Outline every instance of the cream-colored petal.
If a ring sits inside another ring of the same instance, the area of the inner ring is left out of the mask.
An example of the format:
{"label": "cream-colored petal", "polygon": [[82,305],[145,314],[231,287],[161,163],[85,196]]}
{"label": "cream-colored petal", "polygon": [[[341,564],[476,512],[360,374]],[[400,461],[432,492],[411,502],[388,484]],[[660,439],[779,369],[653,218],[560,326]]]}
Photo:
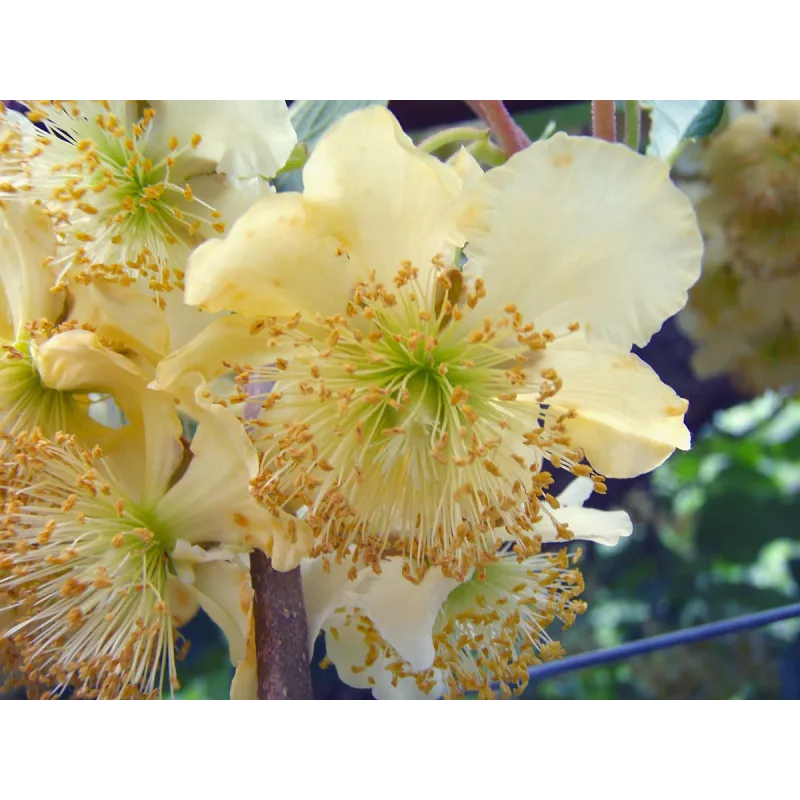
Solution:
{"label": "cream-colored petal", "polygon": [[151,294],[140,289],[138,285],[124,286],[117,282],[97,278],[86,284],[74,284],[70,286],[67,319],[79,323],[90,323],[96,332],[118,350],[130,349],[155,362],[169,352],[169,330],[163,314],[154,302]]}
{"label": "cream-colored petal", "polygon": [[[394,684],[392,671],[385,669],[373,670],[372,675],[376,683],[372,688],[373,695],[378,700],[433,700],[438,699],[446,692],[446,687],[440,679],[428,694],[420,690],[414,678],[409,677],[399,678]],[[436,674],[440,674],[437,669]]]}
{"label": "cream-colored petal", "polygon": [[246,656],[237,666],[231,686],[230,700],[258,700],[258,687],[257,656],[253,616],[251,611],[250,617],[251,625],[246,642]]}
{"label": "cream-colored petal", "polygon": [[237,221],[224,239],[207,241],[190,256],[186,280],[186,302],[212,312],[223,310],[235,311],[253,318],[292,314],[304,310],[312,320],[317,312],[324,314],[344,313],[353,282],[349,262],[335,238],[321,233],[311,225],[303,197],[295,193],[282,193],[264,197]]}
{"label": "cream-colored petal", "polygon": [[414,671],[421,671],[430,667],[434,659],[433,626],[440,610],[448,595],[459,585],[458,581],[444,576],[439,568],[430,569],[420,583],[416,585],[402,577],[403,560],[393,559],[382,564],[382,575],[370,574],[352,590],[352,604],[361,608],[372,621],[384,639],[396,649],[403,659],[409,663]]}
{"label": "cream-colored petal", "polygon": [[554,345],[545,350],[542,368],[554,368],[563,382],[563,387],[551,400],[553,414],[573,409],[577,416],[565,423],[573,444],[583,449],[589,464],[606,477],[629,478],[648,472],[662,463],[677,448],[687,450],[690,445],[690,433],[682,421],[688,404],[660,380],[657,374],[636,355],[570,349]]}
{"label": "cream-colored petal", "polygon": [[42,263],[47,259],[54,258],[56,251],[56,239],[50,221],[42,207],[24,202],[8,202],[4,209],[0,209],[0,293],[3,297],[0,307],[8,308],[3,317],[11,317],[14,340],[23,335],[26,323],[36,320],[56,321],[64,306],[64,292],[54,293],[50,291],[54,283],[53,271]]}
{"label": "cream-colored petal", "polygon": [[[626,512],[576,507],[565,507],[555,511],[554,515],[558,522],[567,526],[577,540],[585,540],[608,546],[616,545],[620,538],[630,536],[633,530],[632,522]],[[546,515],[541,522],[536,523],[535,533],[542,537],[543,542],[562,542],[566,541],[558,537],[556,528]]]}
{"label": "cream-colored petal", "polygon": [[116,474],[133,498],[145,504],[151,503],[162,496],[182,459],[184,450],[180,441],[182,430],[173,400],[167,394],[147,389],[145,378],[130,360],[105,348],[95,333],[77,330],[57,334],[37,348],[35,355],[37,368],[45,385],[55,390],[108,393],[123,410],[130,424],[121,430],[108,457]]}
{"label": "cream-colored petal", "polygon": [[256,203],[264,197],[276,193],[269,182],[257,177],[245,180],[238,180],[222,174],[200,175],[189,182],[195,197],[211,206],[222,215],[221,220],[228,229]]}
{"label": "cream-colored petal", "polygon": [[195,582],[189,587],[195,595],[201,607],[223,632],[227,639],[232,663],[237,666],[246,656],[246,645],[251,622],[252,590],[248,571],[235,562],[215,561],[195,565]]}
{"label": "cream-colored petal", "polygon": [[346,560],[337,563],[333,558],[327,560],[327,567],[321,558],[304,559],[300,565],[302,577],[304,602],[307,620],[309,637],[309,652],[313,651],[314,644],[320,632],[335,609],[348,603],[349,594],[362,579],[367,576],[368,570],[362,568],[356,572],[356,581],[350,581],[348,576],[353,566],[352,561]]}
{"label": "cream-colored petal", "polygon": [[163,147],[171,136],[176,136],[180,145],[188,144],[197,133],[202,139],[193,151],[194,158],[213,163],[216,172],[239,178],[248,178],[260,175],[271,178],[284,165],[297,142],[297,136],[291,124],[285,101],[275,100],[228,101],[150,101],[156,112],[154,138]]}
{"label": "cream-colored petal", "polygon": [[156,510],[159,519],[168,530],[180,531],[180,538],[191,544],[217,543],[245,548],[256,547],[267,548],[271,541],[271,514],[254,500],[248,484],[258,471],[257,453],[233,411],[217,405],[210,405],[202,414],[191,444],[192,458],[185,472],[160,501]]}
{"label": "cream-colored petal", "polygon": [[194,618],[200,607],[197,597],[187,585],[176,576],[170,575],[167,581],[167,600],[170,612],[174,623],[179,626],[186,624]]}
{"label": "cream-colored petal", "polygon": [[326,628],[325,642],[326,654],[336,668],[339,678],[346,684],[355,688],[366,689],[371,689],[373,685],[370,680],[378,669],[382,668],[382,662],[374,663],[371,668],[363,669],[367,658],[368,648],[363,635],[357,628],[355,619],[348,625],[344,614],[336,614],[330,620]]}
{"label": "cream-colored petal", "polygon": [[313,534],[308,524],[285,512],[281,512],[279,517],[271,519],[269,530],[271,541],[264,549],[271,560],[273,568],[278,571],[287,571],[299,566],[308,553],[314,542]]}
{"label": "cream-colored petal", "polygon": [[231,370],[224,362],[252,363],[253,356],[264,354],[265,346],[263,338],[250,334],[252,323],[239,315],[226,315],[214,319],[193,339],[159,363],[152,387],[168,392],[188,405],[193,405],[195,401],[195,391],[200,384],[208,383]]}
{"label": "cream-colored petal", "polygon": [[461,181],[454,169],[417,149],[390,112],[379,106],[372,106],[346,116],[329,129],[317,145],[303,171],[305,194],[312,217],[341,243],[348,253],[361,277],[366,277],[374,269],[378,280],[390,285],[402,262],[407,261],[424,271],[431,268],[431,259],[438,254],[450,260],[464,239],[457,229],[458,208],[457,201],[461,188]]}
{"label": "cream-colored petal", "polygon": [[484,207],[467,228],[467,253],[476,271],[486,279],[488,296],[501,306],[512,301],[537,327],[563,331],[569,323],[580,322],[590,339],[627,350],[632,344],[644,346],[665,320],[685,305],[688,289],[699,277],[703,243],[690,202],[670,180],[667,163],[633,153],[629,148],[595,139],[557,134],[512,156],[505,165],[488,171],[480,188]]}

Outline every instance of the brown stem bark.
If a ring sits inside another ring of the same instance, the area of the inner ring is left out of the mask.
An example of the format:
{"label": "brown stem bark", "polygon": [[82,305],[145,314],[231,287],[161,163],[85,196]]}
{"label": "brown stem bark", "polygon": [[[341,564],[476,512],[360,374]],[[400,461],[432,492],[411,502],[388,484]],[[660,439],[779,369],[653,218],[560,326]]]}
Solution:
{"label": "brown stem bark", "polygon": [[616,126],[615,101],[611,100],[591,100],[592,112],[592,123],[593,137],[601,139],[611,142],[616,142]]}
{"label": "brown stem bark", "polygon": [[258,678],[258,698],[263,700],[286,699],[312,699],[308,643],[308,630],[303,597],[300,568],[284,572],[274,570],[268,557],[259,550],[254,550],[250,557],[251,580],[254,592],[254,612]]}
{"label": "brown stem bark", "polygon": [[531,143],[528,137],[512,118],[502,101],[498,100],[465,100],[464,102],[486,123],[494,134],[501,150],[509,156],[525,148]]}

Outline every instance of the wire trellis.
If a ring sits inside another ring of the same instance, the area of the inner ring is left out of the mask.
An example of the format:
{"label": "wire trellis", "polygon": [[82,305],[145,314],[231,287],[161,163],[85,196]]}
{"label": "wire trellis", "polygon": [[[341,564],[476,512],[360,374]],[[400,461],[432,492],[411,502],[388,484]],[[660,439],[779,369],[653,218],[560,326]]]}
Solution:
{"label": "wire trellis", "polygon": [[570,672],[614,663],[634,657],[677,646],[690,644],[762,627],[793,618],[800,618],[800,602],[760,612],[752,613],[729,619],[679,630],[626,643],[613,647],[580,654],[534,666],[529,670],[530,682],[534,683]]}

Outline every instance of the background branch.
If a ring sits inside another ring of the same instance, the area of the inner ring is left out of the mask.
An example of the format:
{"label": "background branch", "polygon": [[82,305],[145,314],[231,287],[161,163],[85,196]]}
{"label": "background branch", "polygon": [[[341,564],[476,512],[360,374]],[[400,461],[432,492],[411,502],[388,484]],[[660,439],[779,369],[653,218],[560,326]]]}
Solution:
{"label": "background branch", "polygon": [[511,116],[501,100],[465,100],[464,102],[487,124],[494,135],[500,148],[509,156],[525,148],[532,142]]}

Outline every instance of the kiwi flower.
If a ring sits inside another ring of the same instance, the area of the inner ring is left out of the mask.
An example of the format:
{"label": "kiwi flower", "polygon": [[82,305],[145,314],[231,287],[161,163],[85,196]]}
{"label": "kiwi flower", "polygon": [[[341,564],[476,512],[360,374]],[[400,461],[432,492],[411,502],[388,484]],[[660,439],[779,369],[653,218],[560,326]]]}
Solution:
{"label": "kiwi flower", "polygon": [[[495,682],[506,695],[526,687],[529,667],[563,655],[563,649],[546,631],[557,618],[567,628],[587,606],[579,597],[584,586],[580,572],[574,567],[580,551],[569,556],[565,549],[520,558],[508,544],[501,545],[493,559],[458,582],[434,567],[416,584],[405,579],[400,559],[385,560],[379,573],[347,561],[329,562],[319,559],[303,563],[303,574],[312,643],[321,628],[325,633],[327,656],[344,682],[359,688],[370,688],[378,699],[460,697],[467,691],[477,691],[482,697],[493,698]],[[633,531],[629,517],[622,511],[608,512],[580,507],[592,491],[591,481],[580,477],[559,496],[560,508],[555,514],[556,525],[546,517],[533,528],[538,544],[558,542],[558,528],[569,523],[576,537],[612,546]]]}
{"label": "kiwi flower", "polygon": [[39,201],[53,218],[62,246],[51,258],[61,284],[69,278],[85,283],[100,276],[152,293],[160,307],[167,310],[173,332],[173,348],[202,329],[207,318],[180,302],[186,260],[194,246],[218,234],[257,198],[272,190],[264,178],[273,176],[284,163],[297,141],[284,101],[221,102],[157,101],[30,101],[26,115],[0,107],[0,202],[11,202],[20,198]]}
{"label": "kiwi flower", "polygon": [[[276,194],[258,202],[236,222],[226,237],[202,244],[189,258],[185,300],[209,312],[234,311],[159,365],[156,385],[178,393],[200,375],[206,382],[233,368],[239,388],[225,403],[260,402],[261,413],[247,424],[263,458],[256,491],[277,509],[303,510],[320,552],[347,552],[353,543],[376,555],[388,548],[458,575],[496,548],[499,530],[533,552],[532,530],[548,504],[546,462],[592,479],[601,492],[604,477],[631,477],[652,469],[690,441],[682,419],[687,405],[629,350],[643,343],[685,303],[687,290],[699,275],[702,244],[690,202],[669,180],[667,165],[598,140],[560,135],[532,145],[486,175],[444,164],[416,149],[388,110],[370,107],[347,116],[326,133],[304,168],[304,193]],[[259,395],[254,386],[272,387]]]}
{"label": "kiwi flower", "polygon": [[[63,432],[50,439],[35,430],[7,437],[0,470],[4,525],[0,535],[0,595],[7,597],[2,637],[13,644],[14,668],[28,685],[44,687],[57,697],[69,688],[82,697],[153,697],[179,686],[177,662],[184,646],[178,627],[195,613],[199,603],[228,636],[234,665],[245,659],[252,591],[240,558],[255,546],[274,553],[273,535],[280,523],[253,500],[248,485],[257,468],[257,456],[236,417],[218,406],[204,414],[189,448],[182,441],[180,424],[172,398],[146,389],[143,380],[126,372],[113,358],[107,358],[104,369],[137,401],[137,411],[111,454],[81,446],[74,437]],[[71,358],[59,373],[68,381]],[[72,337],[92,337],[92,333],[77,331]]]}

